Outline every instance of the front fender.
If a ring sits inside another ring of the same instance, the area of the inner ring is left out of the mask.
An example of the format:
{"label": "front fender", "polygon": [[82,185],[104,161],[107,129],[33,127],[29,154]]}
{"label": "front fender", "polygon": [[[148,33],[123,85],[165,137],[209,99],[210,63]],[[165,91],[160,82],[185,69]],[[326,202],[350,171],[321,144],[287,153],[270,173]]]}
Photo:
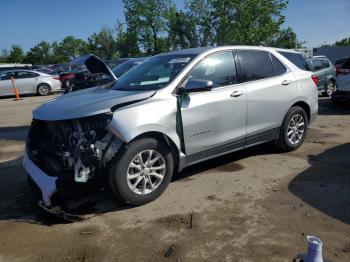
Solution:
{"label": "front fender", "polygon": [[180,152],[181,146],[180,139],[177,133],[176,112],[177,114],[176,99],[177,98],[171,97],[170,98],[161,100],[157,99],[150,99],[140,103],[123,108],[114,112],[113,118],[107,127],[107,130],[112,133],[124,142],[127,143],[139,136],[145,133],[151,132],[155,132],[163,134],[172,140]]}

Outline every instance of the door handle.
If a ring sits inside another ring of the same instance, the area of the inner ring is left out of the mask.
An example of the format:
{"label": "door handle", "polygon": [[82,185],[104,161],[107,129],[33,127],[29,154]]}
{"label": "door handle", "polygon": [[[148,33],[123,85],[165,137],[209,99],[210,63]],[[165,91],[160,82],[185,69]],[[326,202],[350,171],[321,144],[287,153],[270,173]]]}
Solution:
{"label": "door handle", "polygon": [[292,81],[288,80],[284,80],[282,83],[282,85],[286,86],[292,83]]}
{"label": "door handle", "polygon": [[238,97],[244,94],[245,94],[245,92],[241,90],[237,90],[233,91],[230,95],[232,97]]}

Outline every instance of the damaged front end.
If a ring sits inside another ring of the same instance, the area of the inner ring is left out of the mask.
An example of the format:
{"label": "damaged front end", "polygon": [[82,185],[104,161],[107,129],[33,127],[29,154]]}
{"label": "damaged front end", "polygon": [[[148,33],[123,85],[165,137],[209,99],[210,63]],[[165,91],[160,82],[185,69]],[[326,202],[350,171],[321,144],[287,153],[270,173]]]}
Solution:
{"label": "damaged front end", "polygon": [[24,158],[24,165],[29,174],[41,190],[44,204],[48,208],[53,205],[52,200],[54,194],[64,195],[67,189],[72,190],[80,184],[87,184],[102,185],[106,178],[105,173],[109,163],[122,145],[123,142],[118,139],[112,134],[105,129],[113,117],[113,113],[105,113],[98,115],[69,120],[50,121],[46,121],[34,119],[31,126],[27,139],[26,152]]}

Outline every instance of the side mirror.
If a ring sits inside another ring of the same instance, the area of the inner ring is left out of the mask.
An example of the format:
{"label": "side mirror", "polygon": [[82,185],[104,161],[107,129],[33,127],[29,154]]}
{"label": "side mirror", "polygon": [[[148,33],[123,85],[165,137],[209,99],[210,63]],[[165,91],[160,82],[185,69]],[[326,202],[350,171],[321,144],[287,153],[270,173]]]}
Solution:
{"label": "side mirror", "polygon": [[184,87],[184,91],[189,92],[187,93],[199,92],[208,91],[212,90],[213,86],[213,82],[209,80],[195,79],[189,79]]}

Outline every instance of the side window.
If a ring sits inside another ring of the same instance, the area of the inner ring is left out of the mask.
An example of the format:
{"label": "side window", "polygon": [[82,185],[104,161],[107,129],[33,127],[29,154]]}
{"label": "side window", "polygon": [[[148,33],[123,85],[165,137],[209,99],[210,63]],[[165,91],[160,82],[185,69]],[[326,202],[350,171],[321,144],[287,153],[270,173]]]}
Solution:
{"label": "side window", "polygon": [[323,60],[315,59],[313,61],[313,66],[315,71],[318,71],[324,69],[324,65],[322,61]]}
{"label": "side window", "polygon": [[234,61],[233,52],[229,51],[224,51],[216,53],[210,55],[203,60],[192,69],[187,79],[195,79],[208,80],[213,82],[213,88],[230,85],[237,83],[237,79],[235,63]]}
{"label": "side window", "polygon": [[14,74],[15,73],[4,73],[6,74],[2,74],[1,79],[2,80],[9,80],[12,78],[10,77],[15,77]]}
{"label": "side window", "polygon": [[244,50],[238,50],[238,56],[241,64],[244,69],[245,74],[242,78],[246,81],[251,81],[263,79],[271,77],[275,75],[269,52],[264,51]]}
{"label": "side window", "polygon": [[24,71],[20,71],[18,72],[17,73],[17,78],[19,79],[23,79],[36,77],[36,74],[31,72]]}
{"label": "side window", "polygon": [[274,72],[274,76],[276,76],[284,74],[287,70],[285,67],[274,55],[270,54],[273,66]]}
{"label": "side window", "polygon": [[325,68],[329,68],[330,66],[330,64],[328,60],[322,60],[324,67]]}

